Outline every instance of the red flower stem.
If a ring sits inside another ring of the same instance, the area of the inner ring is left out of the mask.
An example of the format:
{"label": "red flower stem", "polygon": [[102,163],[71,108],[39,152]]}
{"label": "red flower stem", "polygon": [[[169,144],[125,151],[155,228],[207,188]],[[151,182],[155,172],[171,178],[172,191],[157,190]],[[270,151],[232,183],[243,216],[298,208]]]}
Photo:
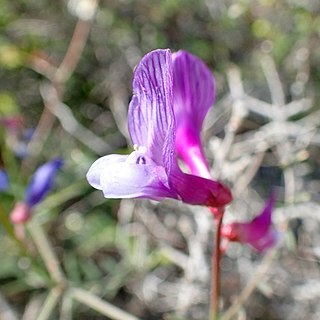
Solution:
{"label": "red flower stem", "polygon": [[220,288],[220,263],[222,254],[220,249],[221,241],[221,230],[224,212],[224,209],[218,208],[216,216],[215,214],[216,230],[215,239],[214,250],[212,254],[212,276],[211,297],[210,316],[210,320],[219,320],[219,310]]}

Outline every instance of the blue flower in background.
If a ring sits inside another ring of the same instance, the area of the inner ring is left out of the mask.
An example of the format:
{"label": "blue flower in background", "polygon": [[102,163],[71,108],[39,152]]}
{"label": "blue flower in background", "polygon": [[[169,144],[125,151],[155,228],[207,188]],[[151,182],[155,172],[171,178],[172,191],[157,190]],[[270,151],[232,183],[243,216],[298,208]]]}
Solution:
{"label": "blue flower in background", "polygon": [[26,190],[25,203],[32,207],[42,201],[48,192],[52,188],[53,180],[58,170],[62,165],[63,161],[59,158],[56,158],[39,167],[34,174]]}
{"label": "blue flower in background", "polygon": [[0,192],[2,192],[6,190],[9,186],[9,179],[7,173],[4,169],[0,169]]}
{"label": "blue flower in background", "polygon": [[30,218],[32,209],[35,205],[39,204],[45,197],[52,187],[54,179],[58,171],[61,167],[63,163],[62,159],[56,158],[48,162],[38,168],[32,177],[25,194],[25,200],[22,202],[18,202],[12,211],[10,215],[11,221],[14,223],[24,223]]}

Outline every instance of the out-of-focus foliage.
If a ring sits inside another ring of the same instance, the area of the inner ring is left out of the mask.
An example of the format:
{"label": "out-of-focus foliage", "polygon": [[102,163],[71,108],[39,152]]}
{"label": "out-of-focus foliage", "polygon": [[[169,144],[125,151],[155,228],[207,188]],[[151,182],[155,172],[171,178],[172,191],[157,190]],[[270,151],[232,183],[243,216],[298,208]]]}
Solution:
{"label": "out-of-focus foliage", "polygon": [[[245,92],[263,101],[271,102],[269,87],[261,64],[266,56],[271,57],[279,73],[285,96],[285,103],[304,98],[313,98],[314,104],[289,118],[294,123],[306,116],[319,120],[320,46],[320,2],[309,0],[212,1],[172,0],[101,0],[91,24],[89,34],[79,61],[74,70],[57,91],[59,98],[66,106],[59,121],[44,105],[50,94],[46,86],[55,82],[50,76],[62,62],[70,44],[79,18],[68,1],[0,0],[0,117],[23,117],[22,125],[15,129],[0,127],[0,166],[4,165],[10,179],[10,188],[0,195],[0,292],[20,316],[28,310],[38,312],[54,283],[32,239],[32,226],[26,228],[23,240],[16,239],[8,217],[15,203],[23,198],[24,190],[35,169],[41,164],[56,156],[61,156],[66,163],[57,178],[54,190],[34,212],[35,223],[40,223],[51,241],[70,287],[81,287],[144,319],[177,319],[182,315],[192,319],[202,319],[207,306],[208,291],[179,292],[176,280],[181,275],[186,255],[200,249],[192,247],[190,238],[196,237],[193,214],[200,208],[186,208],[171,202],[161,205],[140,201],[137,206],[131,201],[106,200],[86,183],[85,174],[90,164],[101,155],[113,152],[127,153],[126,109],[131,95],[132,70],[143,55],[155,48],[185,49],[202,58],[215,73],[219,118],[210,122],[206,137],[214,146],[213,132],[223,139],[226,114],[222,108],[230,105],[227,72],[234,64],[241,70]],[[317,272],[312,260],[319,261],[319,251],[311,251],[312,243],[318,240],[319,221],[313,225],[311,218],[305,222],[301,212],[291,221],[286,243],[294,249],[271,272],[272,284],[280,292],[274,292],[267,283],[262,283],[256,296],[245,305],[248,319],[311,319],[317,312],[313,296],[305,298],[302,293],[302,286],[297,286],[288,296],[284,289],[290,288],[290,266],[295,274],[304,273],[297,265],[296,254],[309,266],[311,280]],[[304,148],[304,137],[290,137],[300,141],[297,153],[289,162],[276,162],[273,147],[268,149],[251,188],[245,195],[246,201],[235,200],[243,205],[240,214],[262,206],[255,189],[265,196],[271,187],[275,187],[281,202],[285,201],[287,179],[294,178],[282,175],[286,168],[292,168],[295,181],[293,203],[297,201],[319,201],[319,132],[309,139],[315,142]],[[249,279],[256,265],[257,256],[235,245],[222,262],[226,305],[231,303],[234,287],[240,290],[241,282]],[[67,296],[52,312],[50,320],[71,314],[73,319],[102,319],[101,314],[75,302],[72,306]],[[255,115],[242,124],[238,133],[248,134],[268,122],[260,115]],[[191,299],[198,307],[188,314],[184,309]],[[94,135],[94,142],[87,144],[88,132]],[[223,177],[233,185],[232,174]],[[306,276],[302,275],[301,280],[308,287]],[[205,253],[212,249],[206,242]],[[192,298],[192,292],[197,293],[197,298]],[[287,282],[282,285],[277,278]],[[234,151],[236,158],[242,155]],[[215,155],[208,153],[212,161]],[[319,290],[319,280],[315,287]]]}

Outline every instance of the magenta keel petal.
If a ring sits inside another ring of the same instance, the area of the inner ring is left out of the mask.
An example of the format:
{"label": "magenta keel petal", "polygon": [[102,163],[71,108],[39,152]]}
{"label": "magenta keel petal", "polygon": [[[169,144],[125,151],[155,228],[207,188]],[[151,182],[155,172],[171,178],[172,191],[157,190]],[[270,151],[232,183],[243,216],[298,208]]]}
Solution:
{"label": "magenta keel petal", "polygon": [[232,201],[232,195],[230,189],[219,182],[184,173],[175,169],[170,178],[170,181],[172,189],[176,190],[179,195],[180,199],[184,202],[191,204],[198,205],[203,205],[211,207],[221,207],[226,205]]}

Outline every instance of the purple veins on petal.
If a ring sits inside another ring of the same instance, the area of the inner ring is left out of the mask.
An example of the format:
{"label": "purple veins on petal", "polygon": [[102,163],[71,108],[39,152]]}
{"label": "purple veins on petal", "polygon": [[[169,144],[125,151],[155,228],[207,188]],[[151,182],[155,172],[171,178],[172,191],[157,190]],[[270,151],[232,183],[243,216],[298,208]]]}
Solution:
{"label": "purple veins on petal", "polygon": [[46,163],[38,168],[32,177],[31,181],[28,186],[26,191],[25,202],[28,206],[32,207],[42,201],[51,188],[56,174],[58,170],[62,165],[63,163],[60,158],[56,158]]}
{"label": "purple veins on petal", "polygon": [[174,159],[174,151],[175,129],[172,105],[172,63],[170,50],[155,50],[144,57],[135,70],[133,82],[133,96],[129,106],[128,117],[129,132],[135,149],[129,156],[108,155],[99,159],[92,165],[87,174],[88,182],[94,187],[103,191],[105,197],[114,198],[123,198],[144,197],[158,200],[167,197],[177,198],[176,192],[170,188],[168,179]]}
{"label": "purple veins on petal", "polygon": [[173,85],[172,72],[172,63],[171,52],[168,50],[156,50],[151,52],[144,56],[135,70],[133,82],[133,96],[129,105],[128,116],[128,121],[129,131],[133,144],[142,147],[146,148],[146,154],[157,164],[165,167],[166,171],[170,172],[174,156],[175,126],[174,116],[172,107],[173,101],[173,94],[172,89]]}

